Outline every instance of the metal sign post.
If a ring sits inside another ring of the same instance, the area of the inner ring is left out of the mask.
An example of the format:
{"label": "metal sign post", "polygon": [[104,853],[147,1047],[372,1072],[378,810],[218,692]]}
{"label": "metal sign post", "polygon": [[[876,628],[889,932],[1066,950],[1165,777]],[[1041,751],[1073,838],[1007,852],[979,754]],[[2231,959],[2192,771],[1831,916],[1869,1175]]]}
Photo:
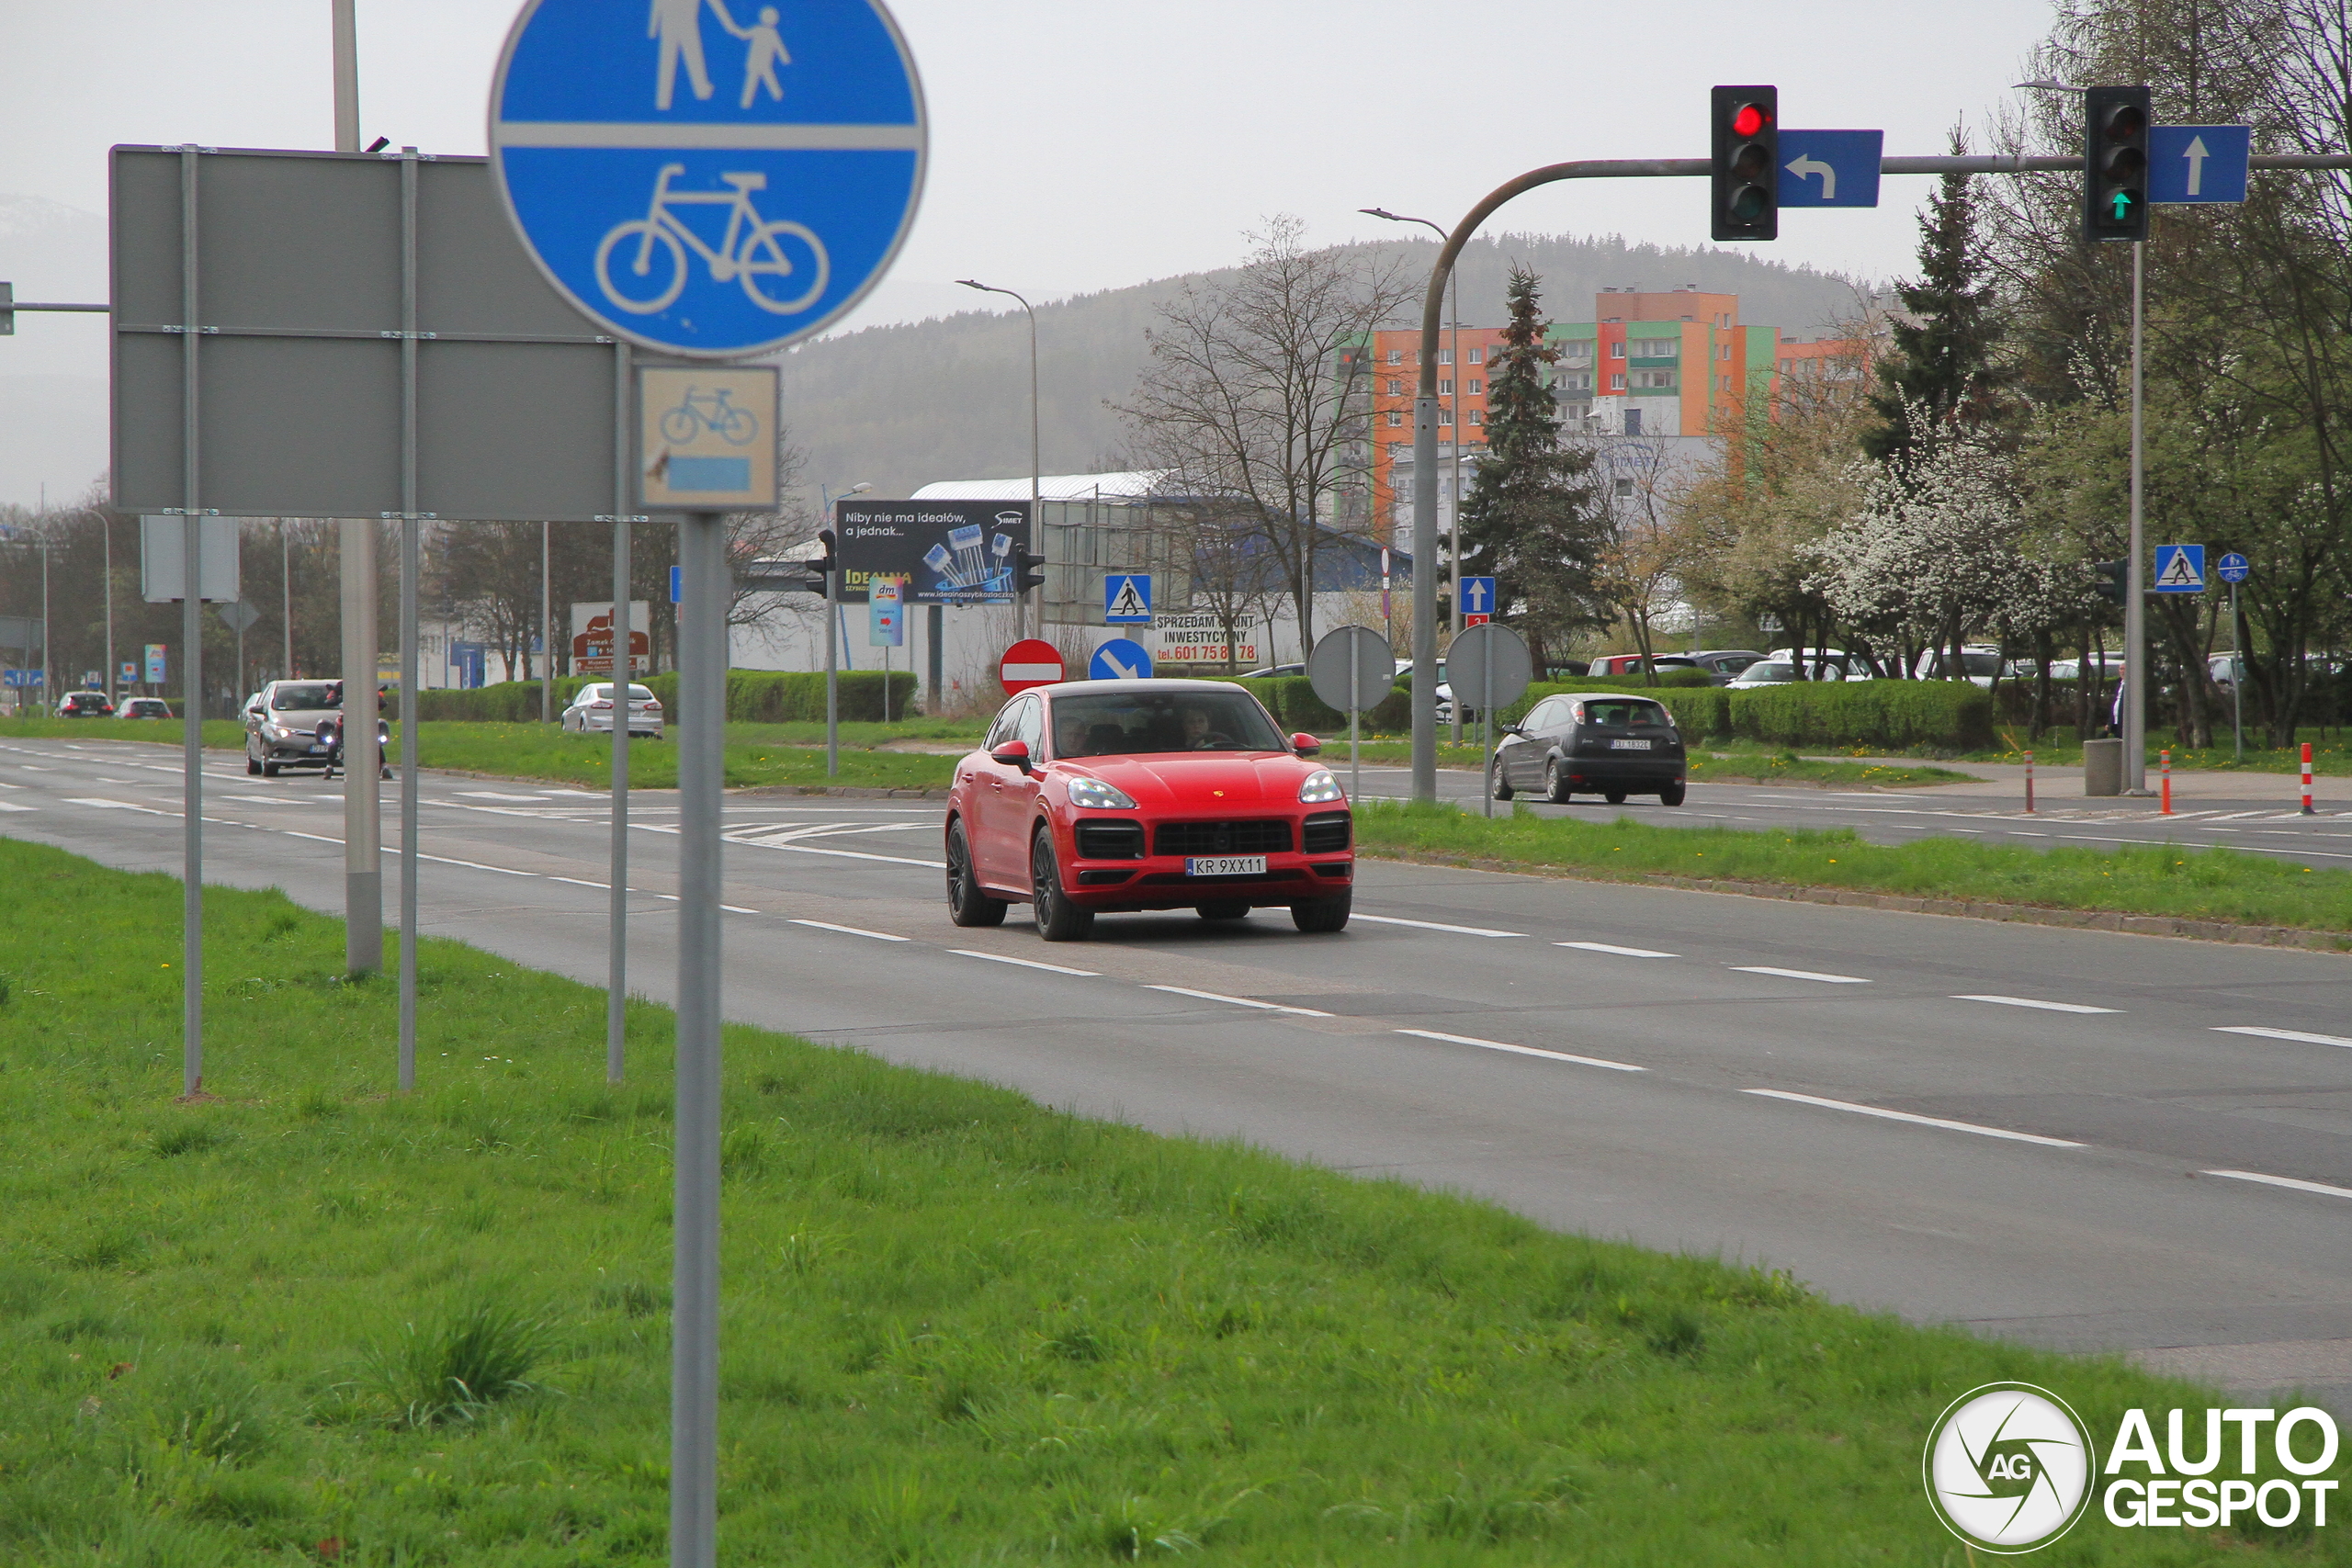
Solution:
{"label": "metal sign post", "polygon": [[2244,653],[2239,594],[2240,585],[2250,576],[2250,563],[2243,554],[2233,551],[2221,556],[2216,572],[2229,586],[2232,631],[2232,678],[2233,740],[2235,759],[2243,762],[2243,688],[2246,672]]}
{"label": "metal sign post", "polygon": [[1394,684],[1394,659],[1392,647],[1385,636],[1367,626],[1351,625],[1333,628],[1317,642],[1307,660],[1307,673],[1314,692],[1327,705],[1346,711],[1349,716],[1351,760],[1351,802],[1360,796],[1360,713],[1365,707],[1378,705]]}
{"label": "metal sign post", "polygon": [[1512,628],[1491,622],[1465,628],[1448,653],[1448,668],[1458,714],[1466,692],[1475,688],[1480,694],[1482,750],[1482,799],[1484,815],[1492,816],[1493,790],[1491,786],[1492,715],[1498,706],[1514,702],[1529,688],[1532,673],[1532,656],[1525,641]]}

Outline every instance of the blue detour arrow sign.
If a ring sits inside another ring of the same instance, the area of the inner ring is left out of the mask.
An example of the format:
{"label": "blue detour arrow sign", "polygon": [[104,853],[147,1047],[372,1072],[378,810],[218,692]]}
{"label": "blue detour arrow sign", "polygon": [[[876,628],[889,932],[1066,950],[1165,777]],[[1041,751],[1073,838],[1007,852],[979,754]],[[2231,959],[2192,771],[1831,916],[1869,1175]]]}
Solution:
{"label": "blue detour arrow sign", "polygon": [[912,59],[892,18],[878,0],[796,0],[788,8],[752,0],[529,0],[512,28],[491,87],[489,141],[494,179],[525,245],[553,286],[607,332],[646,346],[692,356],[735,357],[773,350],[819,332],[848,311],[886,271],[915,214],[926,162],[926,117]]}
{"label": "blue detour arrow sign", "polygon": [[1880,130],[1804,130],[1782,128],[1779,137],[1780,173],[1777,185],[1780,204],[1785,208],[1808,207],[1872,208],[1878,205],[1883,132]]}
{"label": "blue detour arrow sign", "polygon": [[1133,679],[1149,678],[1153,673],[1154,666],[1150,653],[1144,646],[1131,639],[1122,637],[1107,641],[1095,649],[1090,662],[1090,678],[1097,680]]}

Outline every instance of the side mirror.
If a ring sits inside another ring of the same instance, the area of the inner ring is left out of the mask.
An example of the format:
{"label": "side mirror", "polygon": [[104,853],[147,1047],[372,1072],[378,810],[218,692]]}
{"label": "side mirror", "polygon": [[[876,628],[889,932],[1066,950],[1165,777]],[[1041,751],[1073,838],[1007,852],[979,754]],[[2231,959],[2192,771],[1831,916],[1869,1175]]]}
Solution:
{"label": "side mirror", "polygon": [[1319,753],[1321,743],[1316,737],[1304,732],[1292,734],[1290,739],[1293,749],[1299,756],[1310,756]]}
{"label": "side mirror", "polygon": [[1024,773],[1029,773],[1031,766],[1030,749],[1025,741],[1012,740],[1004,743],[990,753],[991,759],[1000,765],[1013,767]]}

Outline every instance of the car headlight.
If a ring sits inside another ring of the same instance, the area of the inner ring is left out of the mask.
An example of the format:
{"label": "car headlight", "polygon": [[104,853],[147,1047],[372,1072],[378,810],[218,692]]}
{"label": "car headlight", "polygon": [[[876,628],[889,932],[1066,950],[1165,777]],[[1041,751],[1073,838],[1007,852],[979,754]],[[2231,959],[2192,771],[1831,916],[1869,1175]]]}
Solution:
{"label": "car headlight", "polygon": [[1069,786],[1069,798],[1073,806],[1088,808],[1134,809],[1137,804],[1124,792],[1104,781],[1088,776],[1080,776],[1072,780]]}
{"label": "car headlight", "polygon": [[1297,797],[1301,804],[1317,804],[1337,801],[1344,797],[1341,787],[1332,772],[1319,769],[1309,774],[1302,783]]}

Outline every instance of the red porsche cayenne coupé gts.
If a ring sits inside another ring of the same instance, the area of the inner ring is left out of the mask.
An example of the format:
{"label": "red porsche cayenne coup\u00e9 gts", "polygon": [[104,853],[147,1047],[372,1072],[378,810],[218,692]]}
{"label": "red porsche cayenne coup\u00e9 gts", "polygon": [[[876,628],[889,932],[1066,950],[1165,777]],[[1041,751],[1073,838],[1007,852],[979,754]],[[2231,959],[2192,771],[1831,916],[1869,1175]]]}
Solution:
{"label": "red porsche cayenne coup\u00e9 gts", "polygon": [[958,762],[944,826],[950,918],[963,927],[1001,924],[1010,902],[1030,901],[1046,941],[1083,940],[1099,912],[1193,908],[1210,920],[1240,919],[1255,907],[1286,906],[1301,931],[1338,932],[1350,918],[1353,861],[1351,806],[1334,774],[1308,760],[1319,744],[1308,735],[1285,737],[1253,695],[1240,687],[1196,679],[1057,682],[1023,692],[1004,705],[981,747]]}

